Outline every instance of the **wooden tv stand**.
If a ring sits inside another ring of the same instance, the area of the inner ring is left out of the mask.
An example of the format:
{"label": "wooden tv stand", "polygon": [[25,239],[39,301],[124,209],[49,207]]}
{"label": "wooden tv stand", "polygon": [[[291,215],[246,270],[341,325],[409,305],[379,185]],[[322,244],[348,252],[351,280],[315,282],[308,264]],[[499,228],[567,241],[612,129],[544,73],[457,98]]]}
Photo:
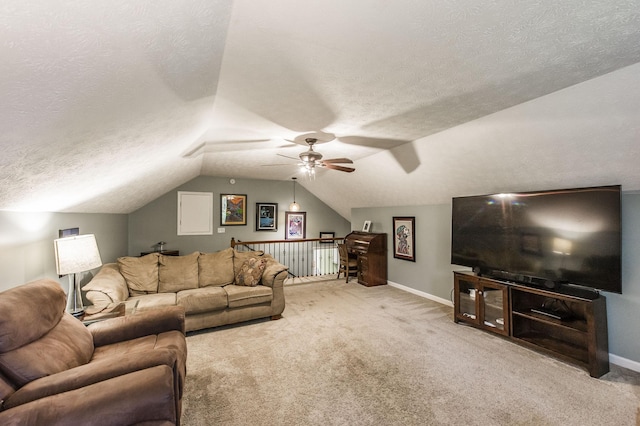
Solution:
{"label": "wooden tv stand", "polygon": [[505,336],[518,343],[533,349],[544,352],[586,368],[592,377],[600,377],[609,371],[606,298],[600,295],[593,299],[570,295],[499,280],[478,276],[470,272],[454,272],[454,320]]}

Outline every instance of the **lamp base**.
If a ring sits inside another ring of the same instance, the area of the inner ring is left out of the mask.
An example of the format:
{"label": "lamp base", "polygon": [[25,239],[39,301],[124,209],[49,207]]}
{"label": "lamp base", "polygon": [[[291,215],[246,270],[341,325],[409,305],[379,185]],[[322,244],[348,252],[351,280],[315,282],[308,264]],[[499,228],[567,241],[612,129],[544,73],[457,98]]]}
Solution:
{"label": "lamp base", "polygon": [[80,286],[76,279],[76,274],[69,274],[69,287],[67,295],[67,302],[66,311],[72,315],[76,318],[81,319],[85,316],[85,310],[83,304]]}
{"label": "lamp base", "polygon": [[85,310],[83,309],[79,310],[73,311],[68,311],[70,314],[76,318],[81,319],[85,316]]}

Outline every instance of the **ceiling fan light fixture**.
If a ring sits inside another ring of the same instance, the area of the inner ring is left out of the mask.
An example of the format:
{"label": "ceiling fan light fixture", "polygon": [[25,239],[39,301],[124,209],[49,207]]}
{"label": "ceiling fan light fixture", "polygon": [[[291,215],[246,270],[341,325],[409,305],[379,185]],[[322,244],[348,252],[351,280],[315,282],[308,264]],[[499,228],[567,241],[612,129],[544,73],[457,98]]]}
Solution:
{"label": "ceiling fan light fixture", "polygon": [[319,153],[315,151],[312,150],[301,153],[299,156],[300,160],[304,163],[313,163],[321,160],[323,156]]}
{"label": "ceiling fan light fixture", "polygon": [[[309,150],[303,152],[298,155],[300,161],[299,165],[301,171],[304,171],[308,178],[315,179],[316,175],[316,167],[320,167],[333,170],[350,173],[356,170],[354,168],[340,165],[339,163],[353,164],[353,160],[346,158],[334,158],[323,160],[323,155],[312,148],[318,140],[314,138],[306,138],[305,141],[309,145]],[[284,155],[278,154],[284,157],[293,159],[295,158]]]}
{"label": "ceiling fan light fixture", "polygon": [[315,179],[315,169],[316,163],[312,162],[308,162],[310,163],[306,163],[302,166],[304,170],[307,175],[307,177]]}

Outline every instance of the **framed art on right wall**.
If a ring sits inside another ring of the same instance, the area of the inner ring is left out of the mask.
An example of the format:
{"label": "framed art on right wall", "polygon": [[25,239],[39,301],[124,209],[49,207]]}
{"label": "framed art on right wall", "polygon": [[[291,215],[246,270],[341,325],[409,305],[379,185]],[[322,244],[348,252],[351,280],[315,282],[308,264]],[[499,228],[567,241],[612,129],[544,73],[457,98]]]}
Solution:
{"label": "framed art on right wall", "polygon": [[285,239],[302,239],[306,238],[306,212],[296,212],[286,211],[285,214],[285,220],[286,226],[285,235]]}
{"label": "framed art on right wall", "polygon": [[394,258],[396,258],[415,262],[415,217],[393,217]]}

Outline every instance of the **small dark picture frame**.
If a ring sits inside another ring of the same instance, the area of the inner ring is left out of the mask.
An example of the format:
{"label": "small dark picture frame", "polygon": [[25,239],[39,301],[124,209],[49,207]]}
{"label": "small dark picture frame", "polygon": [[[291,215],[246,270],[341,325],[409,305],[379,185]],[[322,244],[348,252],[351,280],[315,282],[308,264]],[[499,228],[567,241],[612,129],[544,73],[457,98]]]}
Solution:
{"label": "small dark picture frame", "polygon": [[277,231],[278,219],[278,203],[256,203],[256,231]]}
{"label": "small dark picture frame", "polygon": [[394,258],[406,260],[415,262],[415,217],[393,217],[393,228],[394,250]]}
{"label": "small dark picture frame", "polygon": [[291,240],[296,239],[302,239],[306,238],[306,212],[296,212],[286,211],[285,214],[285,222],[286,226],[285,233],[285,239]]}
{"label": "small dark picture frame", "polygon": [[221,225],[226,226],[243,225],[247,224],[247,194],[220,194],[221,216]]}
{"label": "small dark picture frame", "polygon": [[[319,234],[319,238],[322,239],[327,239],[331,238],[331,239],[335,238],[335,232],[327,232],[321,231]],[[320,244],[333,244],[334,242],[334,240],[323,240],[325,241],[320,241]]]}
{"label": "small dark picture frame", "polygon": [[69,228],[67,229],[60,229],[59,232],[59,238],[62,238],[79,235],[79,228]]}

